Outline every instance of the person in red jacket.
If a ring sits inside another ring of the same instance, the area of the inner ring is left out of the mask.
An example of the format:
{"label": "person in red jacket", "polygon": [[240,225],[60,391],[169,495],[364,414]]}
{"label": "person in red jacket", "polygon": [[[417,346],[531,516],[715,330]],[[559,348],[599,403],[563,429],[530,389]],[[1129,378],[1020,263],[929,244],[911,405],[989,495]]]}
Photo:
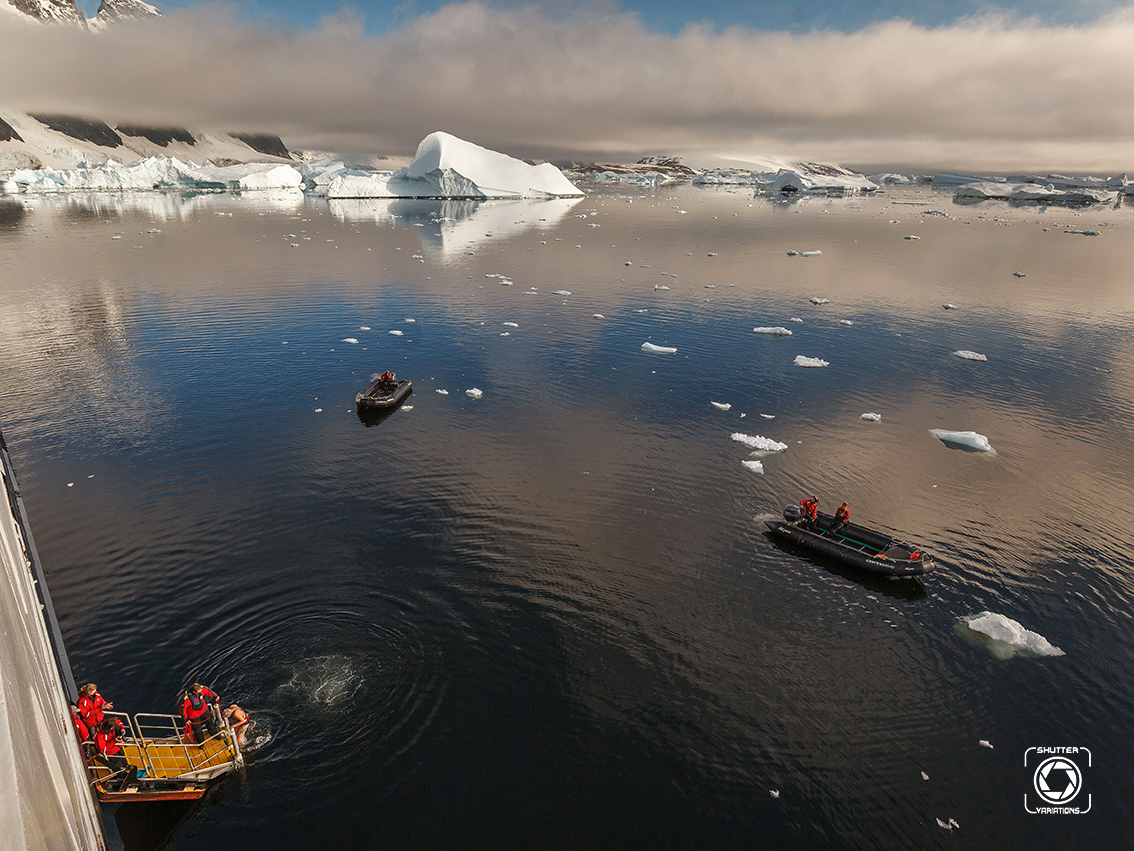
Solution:
{"label": "person in red jacket", "polygon": [[128,781],[134,779],[135,773],[133,766],[129,764],[120,744],[117,738],[125,731],[122,722],[116,719],[106,718],[98,726],[95,735],[96,758],[115,773],[110,782],[123,788]]}
{"label": "person in red jacket", "polygon": [[76,705],[80,716],[83,722],[90,731],[95,731],[104,719],[104,710],[113,710],[113,703],[105,700],[97,691],[97,686],[93,683],[88,683],[81,687],[79,698]]}
{"label": "person in red jacket", "polygon": [[801,520],[806,525],[812,525],[818,520],[818,500],[816,496],[810,498],[806,498],[799,503],[802,515]]}
{"label": "person in red jacket", "polygon": [[834,516],[834,522],[832,528],[837,529],[849,522],[850,513],[848,504],[845,501],[837,510]]}
{"label": "person in red jacket", "polygon": [[186,692],[181,704],[180,713],[189,726],[192,739],[198,744],[203,744],[206,738],[206,729],[210,736],[219,733],[219,696],[210,689],[195,682]]}

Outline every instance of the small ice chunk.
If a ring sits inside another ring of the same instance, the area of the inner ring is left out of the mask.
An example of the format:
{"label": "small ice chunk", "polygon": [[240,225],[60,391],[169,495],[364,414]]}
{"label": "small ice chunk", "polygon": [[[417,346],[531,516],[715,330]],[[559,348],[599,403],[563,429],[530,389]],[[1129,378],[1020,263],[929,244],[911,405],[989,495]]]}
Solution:
{"label": "small ice chunk", "polygon": [[473,399],[480,399],[483,395],[483,391],[479,389],[474,387],[469,389],[465,391],[466,395]]}
{"label": "small ice chunk", "polygon": [[394,329],[396,330],[392,330],[388,331],[388,334],[391,335],[397,336],[401,336],[405,333],[403,331]]}
{"label": "small ice chunk", "polygon": [[711,405],[720,410],[724,411],[728,411],[731,407],[731,403],[724,403],[713,401],[711,401]]}
{"label": "small ice chunk", "polygon": [[648,342],[644,342],[641,347],[643,351],[662,354],[675,354],[677,350],[675,347],[671,347],[659,346]]}
{"label": "small ice chunk", "polygon": [[151,228],[146,231],[146,233],[151,234],[155,234],[163,232],[159,229],[155,228]]}
{"label": "small ice chunk", "polygon": [[414,405],[403,405],[397,410],[404,412],[413,410]]}
{"label": "small ice chunk", "polygon": [[623,264],[628,267],[629,267],[633,265],[631,261],[627,261]]}
{"label": "small ice chunk", "polygon": [[1018,271],[1014,271],[1012,274],[1016,277],[1021,278],[1026,277],[1026,273],[1023,273]]}
{"label": "small ice chunk", "polygon": [[763,474],[764,470],[762,462],[758,460],[744,460],[740,463],[747,469],[755,473]]}
{"label": "small ice chunk", "polygon": [[341,341],[350,344],[358,344],[360,340],[350,337],[352,338],[345,338]]}
{"label": "small ice chunk", "polygon": [[987,362],[987,355],[982,354],[967,350],[960,350],[953,352],[953,355],[959,358],[974,361]]}
{"label": "small ice chunk", "polygon": [[789,321],[793,323],[803,323],[803,322],[802,318],[798,317],[791,317]]}
{"label": "small ice chunk", "polygon": [[850,320],[842,319],[838,320],[839,324],[846,326],[852,326],[854,323]]}
{"label": "small ice chunk", "polygon": [[942,305],[944,309],[948,310],[957,309],[957,305],[950,303],[946,303]]}
{"label": "small ice chunk", "polygon": [[959,823],[956,822],[955,819],[950,818],[947,822],[939,818],[936,819],[938,825],[943,828],[949,830],[960,827]]}
{"label": "small ice chunk", "polygon": [[859,418],[865,421],[876,422],[880,422],[882,418],[880,414],[876,413],[863,413]]}
{"label": "small ice chunk", "polygon": [[807,250],[799,252],[799,256],[806,257],[814,257],[823,255],[821,250]]}
{"label": "small ice chunk", "polygon": [[793,362],[800,367],[811,368],[817,368],[829,366],[829,362],[818,358],[812,358],[801,355],[797,355]]}
{"label": "small ice chunk", "polygon": [[406,323],[414,323],[417,321],[413,318],[405,318],[404,321]]}
{"label": "small ice chunk", "polygon": [[708,252],[707,256],[712,257],[718,256],[716,252]]}
{"label": "small ice chunk", "polygon": [[359,330],[363,331],[367,331],[371,330],[370,326],[361,326],[360,325]]}
{"label": "small ice chunk", "polygon": [[930,778],[927,772],[923,771],[922,770],[921,775],[921,776],[924,781],[928,781]]}
{"label": "small ice chunk", "polygon": [[435,392],[442,395],[449,395],[449,391],[445,389],[437,389]]}
{"label": "small ice chunk", "polygon": [[827,304],[831,301],[829,299],[822,297],[811,297],[809,300],[811,303],[817,305]]}
{"label": "small ice chunk", "polygon": [[654,287],[655,291],[666,291],[670,290],[670,287],[663,285],[655,285]]}
{"label": "small ice chunk", "polygon": [[554,294],[562,296],[569,296],[573,294],[569,291],[559,289],[561,290],[556,290],[552,291]]}
{"label": "small ice chunk", "polygon": [[985,747],[989,749],[994,749],[994,746],[987,740],[978,740],[978,745]]}
{"label": "small ice chunk", "polygon": [[1088,236],[1098,236],[1100,232],[1095,230],[1065,230],[1064,232],[1068,234],[1074,234]]}
{"label": "small ice chunk", "polygon": [[510,332],[501,332],[500,336],[510,336]]}
{"label": "small ice chunk", "polygon": [[740,442],[752,449],[760,452],[771,453],[786,451],[787,444],[778,442],[772,439],[757,435],[751,435],[738,432],[731,434],[732,441]]}
{"label": "small ice chunk", "polygon": [[776,415],[770,415],[761,413],[760,416],[765,419],[774,419]]}
{"label": "small ice chunk", "polygon": [[789,330],[782,326],[768,327],[764,326],[753,328],[753,333],[771,336],[781,337],[792,336],[792,331]]}
{"label": "small ice chunk", "polygon": [[907,235],[902,238],[905,240],[920,240],[920,237],[915,235]]}
{"label": "small ice chunk", "polygon": [[518,323],[513,322],[509,321],[506,321],[501,324],[506,327],[519,328]]}
{"label": "small ice chunk", "polygon": [[[968,633],[965,637],[972,639],[985,648],[997,659],[1006,660],[1015,656],[1028,657],[1063,656],[1065,652],[1054,646],[1040,634],[1028,630],[1016,621],[1003,615],[985,611],[961,620]],[[982,740],[980,744],[986,747],[993,747],[986,741]]]}
{"label": "small ice chunk", "polygon": [[788,256],[798,256],[799,252],[796,250],[788,250],[787,253]]}
{"label": "small ice chunk", "polygon": [[604,315],[600,313],[596,313],[595,315],[594,313],[592,318],[601,319],[605,319]]}
{"label": "small ice chunk", "polygon": [[780,796],[780,791],[778,790],[769,790],[769,792],[772,798],[774,798],[778,799]]}
{"label": "small ice chunk", "polygon": [[953,431],[941,429],[930,429],[930,433],[950,447],[975,452],[990,452],[994,451],[987,437],[974,431]]}

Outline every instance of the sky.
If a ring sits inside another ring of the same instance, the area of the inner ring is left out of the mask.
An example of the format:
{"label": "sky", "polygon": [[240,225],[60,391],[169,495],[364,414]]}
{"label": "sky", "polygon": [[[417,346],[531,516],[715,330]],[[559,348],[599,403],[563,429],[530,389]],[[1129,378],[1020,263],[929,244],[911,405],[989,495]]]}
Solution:
{"label": "sky", "polygon": [[[1134,167],[1134,4],[1099,0],[1030,0],[1012,3],[969,0],[852,0],[828,3],[811,0],[720,0],[487,2],[324,3],[293,0],[227,3],[157,0],[167,17],[92,34],[61,26],[30,26],[16,15],[0,15],[0,109],[75,114],[109,121],[279,134],[291,148],[410,156],[423,136],[439,129],[505,153],[537,159],[612,162],[659,154],[680,156],[692,164],[770,159],[833,161],[876,170],[1054,171],[1113,175]],[[81,0],[81,9],[93,16],[99,0]]]}

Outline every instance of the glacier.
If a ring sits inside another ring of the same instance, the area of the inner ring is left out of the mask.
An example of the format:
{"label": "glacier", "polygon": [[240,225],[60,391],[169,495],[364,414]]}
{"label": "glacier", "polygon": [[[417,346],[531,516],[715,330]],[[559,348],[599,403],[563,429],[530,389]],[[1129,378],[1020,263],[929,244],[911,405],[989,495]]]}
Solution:
{"label": "glacier", "polygon": [[303,184],[300,172],[291,166],[274,163],[249,163],[222,167],[198,166],[167,157],[154,156],[125,165],[112,161],[97,165],[84,164],[74,169],[19,169],[12,173],[10,180],[23,192],[34,194],[80,191],[128,191],[177,189],[181,188],[225,190],[297,189]]}

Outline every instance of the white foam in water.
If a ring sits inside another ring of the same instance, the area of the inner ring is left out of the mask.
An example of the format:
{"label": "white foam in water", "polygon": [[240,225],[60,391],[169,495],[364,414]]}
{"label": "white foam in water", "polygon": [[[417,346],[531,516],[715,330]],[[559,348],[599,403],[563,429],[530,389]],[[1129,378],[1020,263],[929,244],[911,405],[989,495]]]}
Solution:
{"label": "white foam in water", "polygon": [[968,360],[984,362],[987,361],[987,355],[982,354],[967,350],[960,350],[953,352],[953,355],[959,358]]}
{"label": "white foam in water", "polygon": [[647,352],[663,354],[675,354],[677,350],[675,347],[670,347],[660,346],[647,342],[642,344],[641,349]]}
{"label": "white foam in water", "polygon": [[811,303],[817,305],[827,304],[831,301],[829,299],[822,297],[811,297],[809,300]]}
{"label": "white foam in water", "polygon": [[1025,657],[1064,656],[1064,651],[1054,646],[1040,634],[1028,630],[1015,620],[1000,614],[985,611],[962,620],[963,627],[970,633],[970,637],[990,651],[995,658],[1005,660],[1018,656]]}
{"label": "white foam in water", "polygon": [[731,409],[731,404],[711,401],[711,405],[718,409],[723,411],[727,411]]}
{"label": "white foam in water", "polygon": [[474,387],[469,389],[465,391],[467,396],[474,399],[480,399],[483,395],[483,391],[479,389]]}
{"label": "white foam in water", "polygon": [[780,326],[774,327],[759,327],[753,328],[753,333],[771,336],[781,337],[792,336],[792,331]]}
{"label": "white foam in water", "polygon": [[770,453],[781,452],[787,449],[787,444],[778,442],[769,438],[757,435],[753,436],[738,432],[730,435],[733,441],[740,442],[753,449],[761,452]]}
{"label": "white foam in water", "polygon": [[764,470],[762,462],[755,460],[744,460],[740,463],[747,469],[755,473],[763,474]]}
{"label": "white foam in water", "polygon": [[953,447],[982,452],[990,452],[994,451],[987,437],[974,431],[953,431],[941,429],[929,429],[931,433],[943,442]]}
{"label": "white foam in water", "polygon": [[817,368],[829,366],[827,361],[817,358],[812,358],[801,355],[797,355],[794,361],[796,365],[807,368]]}
{"label": "white foam in water", "polygon": [[876,413],[863,413],[859,418],[865,421],[876,422],[880,422],[882,418],[880,414]]}

